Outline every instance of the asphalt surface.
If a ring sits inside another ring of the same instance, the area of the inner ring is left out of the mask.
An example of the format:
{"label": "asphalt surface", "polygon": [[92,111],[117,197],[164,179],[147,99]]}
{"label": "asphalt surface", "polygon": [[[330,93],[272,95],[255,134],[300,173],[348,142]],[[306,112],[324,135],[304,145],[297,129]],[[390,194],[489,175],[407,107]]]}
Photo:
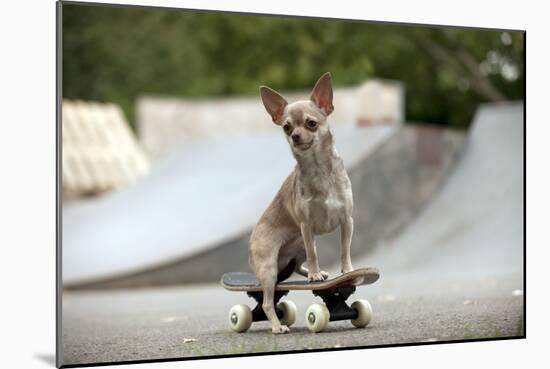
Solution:
{"label": "asphalt surface", "polygon": [[[373,285],[360,287],[350,299],[365,298],[371,302],[374,312],[373,321],[365,328],[359,330],[346,321],[329,323],[328,331],[316,334],[309,333],[304,322],[305,311],[310,304],[321,300],[308,292],[295,291],[284,297],[294,301],[298,309],[298,318],[290,334],[273,336],[266,322],[254,323],[248,332],[240,334],[230,331],[227,321],[228,310],[236,303],[255,303],[243,293],[226,291],[216,284],[188,287],[86,292],[66,292],[63,297],[63,363],[68,364],[110,362],[136,360],[316,349],[505,337],[524,336],[523,255],[523,143],[522,106],[513,105],[496,108],[484,108],[478,113],[463,157],[445,185],[413,222],[395,239],[383,240],[372,254],[353,261],[355,267],[378,267],[381,274],[380,280]],[[338,273],[334,268],[328,272]]]}
{"label": "asphalt surface", "polygon": [[68,364],[202,356],[360,346],[518,336],[523,335],[523,300],[521,283],[510,277],[452,280],[438,280],[429,285],[420,279],[404,281],[399,278],[387,278],[382,277],[376,285],[360,287],[350,299],[365,298],[370,301],[375,314],[369,326],[362,329],[354,328],[349,321],[331,322],[326,333],[310,334],[305,325],[304,315],[308,305],[321,300],[306,291],[295,291],[284,298],[294,301],[298,309],[297,321],[291,328],[291,334],[273,336],[266,321],[254,323],[249,331],[241,334],[232,332],[227,323],[227,313],[232,305],[242,303],[255,304],[244,293],[228,292],[215,284],[189,288],[171,288],[154,290],[69,293],[64,296],[64,363]]}

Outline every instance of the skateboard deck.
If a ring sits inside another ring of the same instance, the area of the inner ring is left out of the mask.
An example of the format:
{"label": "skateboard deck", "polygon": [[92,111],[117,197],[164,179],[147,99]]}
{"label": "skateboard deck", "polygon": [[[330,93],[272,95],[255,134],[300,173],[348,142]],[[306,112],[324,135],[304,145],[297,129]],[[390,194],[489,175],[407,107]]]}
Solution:
{"label": "skateboard deck", "polygon": [[[357,286],[375,283],[379,278],[379,271],[375,268],[360,268],[348,273],[343,274],[331,279],[323,281],[310,282],[306,280],[291,280],[282,282],[276,285],[275,290],[278,291],[303,290],[320,290],[333,289],[350,286]],[[221,281],[222,286],[226,289],[232,291],[257,292],[262,292],[261,286],[258,282],[254,274],[249,272],[230,272],[223,275]]]}

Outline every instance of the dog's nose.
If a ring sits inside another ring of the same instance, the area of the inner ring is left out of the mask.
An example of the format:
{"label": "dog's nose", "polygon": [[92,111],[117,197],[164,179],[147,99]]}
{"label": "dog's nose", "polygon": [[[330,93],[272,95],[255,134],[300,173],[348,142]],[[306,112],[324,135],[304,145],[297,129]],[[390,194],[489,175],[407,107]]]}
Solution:
{"label": "dog's nose", "polygon": [[297,141],[298,143],[300,139],[300,135],[298,134],[292,134],[291,139],[292,137],[293,142],[297,143]]}

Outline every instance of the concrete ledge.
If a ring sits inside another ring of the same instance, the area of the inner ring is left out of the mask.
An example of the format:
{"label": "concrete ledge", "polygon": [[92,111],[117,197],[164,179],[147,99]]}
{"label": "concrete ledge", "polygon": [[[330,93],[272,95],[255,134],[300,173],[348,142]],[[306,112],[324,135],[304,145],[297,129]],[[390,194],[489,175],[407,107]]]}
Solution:
{"label": "concrete ledge", "polygon": [[[153,158],[162,157],[172,146],[184,144],[188,140],[223,137],[235,135],[277,132],[278,127],[271,123],[258,95],[245,97],[201,98],[171,98],[159,96],[142,96],[137,102],[137,115],[138,135],[143,146]],[[401,82],[377,79],[372,79],[360,85],[347,87],[338,87],[334,89],[334,103],[335,109],[330,118],[331,125],[335,126],[353,124],[368,126],[375,124],[402,124],[404,120],[404,88]],[[289,101],[308,100],[310,95],[310,91],[289,92],[281,91]]]}

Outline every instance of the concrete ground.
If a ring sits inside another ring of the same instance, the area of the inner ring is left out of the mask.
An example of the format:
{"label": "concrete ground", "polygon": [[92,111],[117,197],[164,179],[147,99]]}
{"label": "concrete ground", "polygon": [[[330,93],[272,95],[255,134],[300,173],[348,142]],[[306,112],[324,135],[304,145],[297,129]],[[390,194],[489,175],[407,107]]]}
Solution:
{"label": "concrete ground", "polygon": [[297,304],[298,312],[297,322],[292,326],[290,334],[273,336],[266,322],[254,323],[249,331],[241,334],[232,332],[227,323],[227,313],[232,305],[244,302],[253,307],[253,301],[243,293],[225,291],[217,285],[132,291],[125,291],[69,293],[64,296],[64,363],[69,364],[234,354],[392,344],[399,343],[463,340],[482,338],[519,336],[524,335],[522,283],[515,278],[506,275],[495,278],[468,278],[461,280],[436,279],[430,285],[419,279],[382,278],[376,285],[360,287],[350,299],[365,298],[371,302],[375,317],[365,329],[354,328],[348,321],[330,322],[328,331],[316,334],[309,333],[305,325],[304,316],[308,305],[321,300],[306,291],[295,291],[284,298],[293,300]]}
{"label": "concrete ground", "polygon": [[[523,256],[523,106],[517,105],[482,108],[477,114],[464,155],[442,189],[410,225],[394,239],[382,240],[375,251],[363,258],[353,260],[355,267],[373,266],[379,268],[382,277],[374,285],[360,287],[351,299],[366,298],[371,302],[375,315],[370,325],[363,329],[356,329],[347,321],[331,323],[327,332],[312,335],[305,327],[304,316],[308,305],[321,300],[308,292],[295,292],[286,297],[296,302],[298,309],[298,318],[290,334],[273,336],[267,323],[255,323],[247,333],[239,334],[231,332],[227,323],[227,314],[233,304],[254,302],[243,293],[228,292],[216,284],[189,287],[78,292],[65,292],[63,298],[63,364],[91,363],[297,350],[504,337],[519,337],[524,335]],[[329,270],[334,276],[338,271],[333,268]]]}

